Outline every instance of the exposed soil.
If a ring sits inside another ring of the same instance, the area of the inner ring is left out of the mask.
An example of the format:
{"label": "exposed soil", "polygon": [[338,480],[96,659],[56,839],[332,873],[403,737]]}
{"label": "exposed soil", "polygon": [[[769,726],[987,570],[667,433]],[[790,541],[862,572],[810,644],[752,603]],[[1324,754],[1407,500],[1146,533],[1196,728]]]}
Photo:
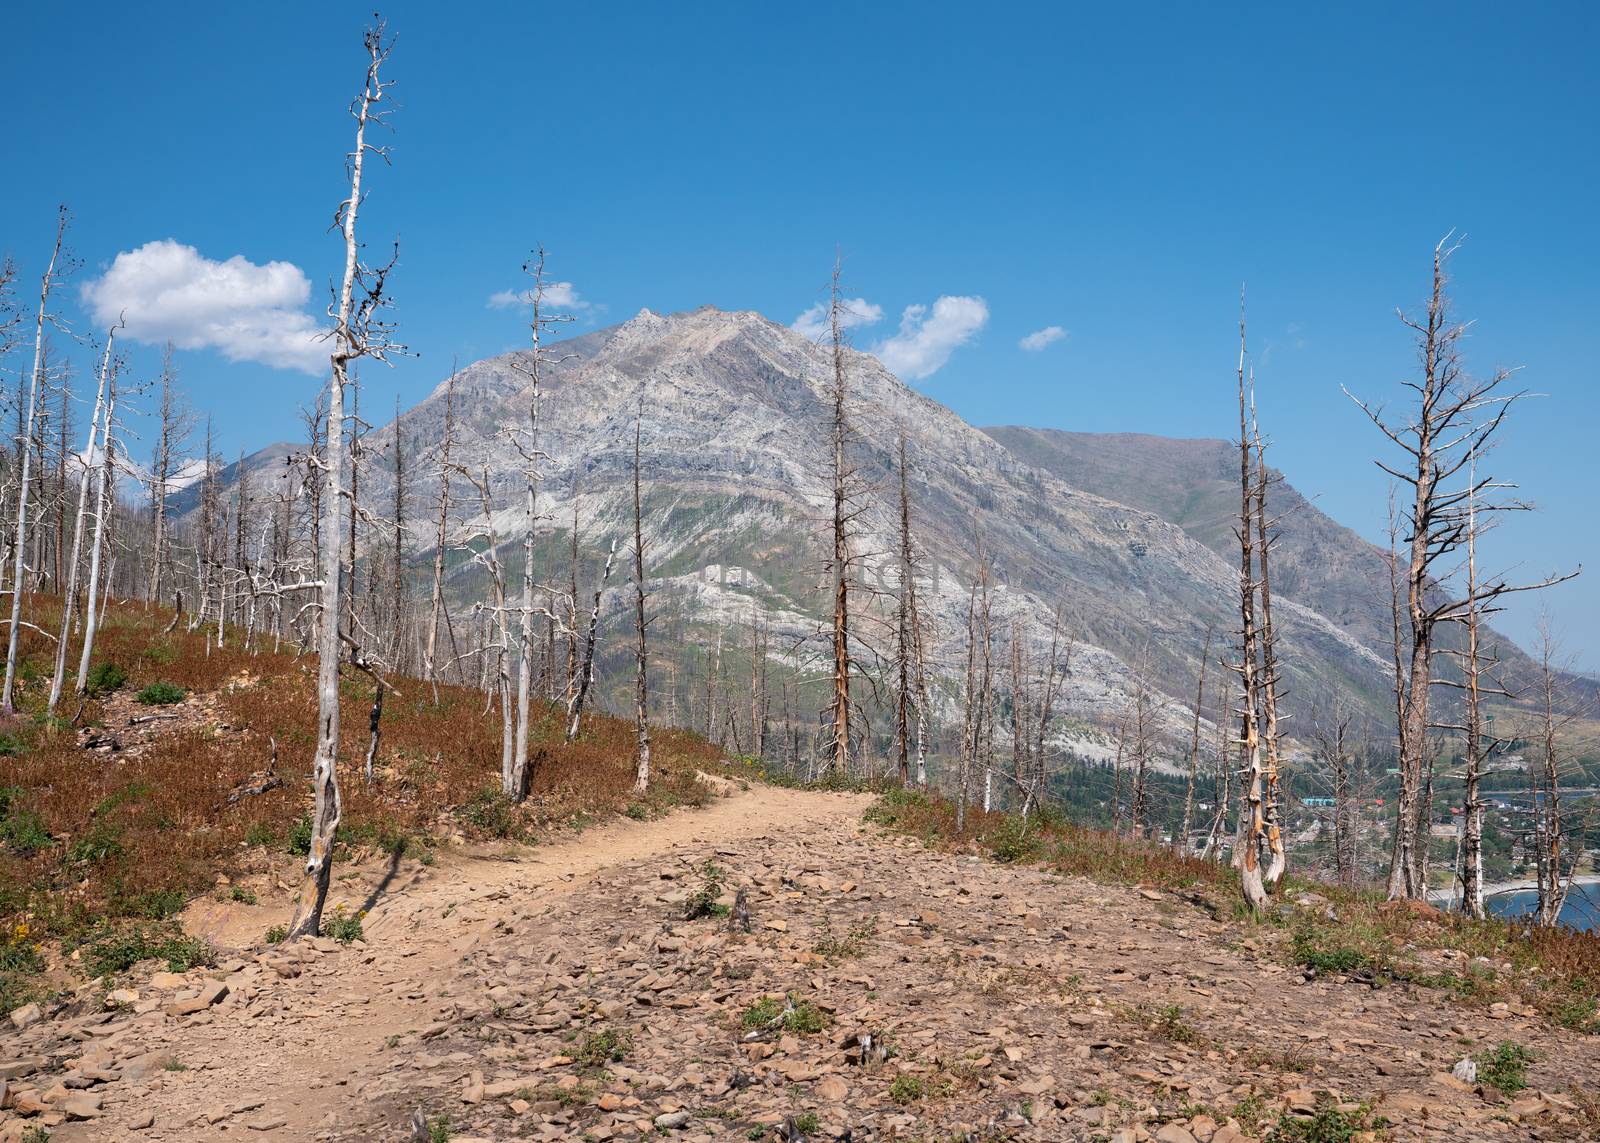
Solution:
{"label": "exposed soil", "polygon": [[[1270,947],[1272,939],[1164,892],[1103,885],[931,850],[862,822],[867,796],[731,786],[708,807],[644,822],[618,821],[546,847],[444,852],[432,867],[408,858],[339,883],[335,903],[370,904],[363,941],[244,949],[217,970],[145,980],[107,1012],[67,1015],[0,1032],[0,1077],[11,1075],[0,1140],[49,1121],[53,1140],[409,1140],[414,1119],[448,1119],[450,1139],[616,1139],[655,1133],[683,1140],[783,1138],[794,1129],[815,1140],[1002,1138],[1226,1143],[1263,1134],[1284,1109],[1369,1101],[1397,1140],[1593,1138],[1583,1090],[1592,1092],[1600,1039],[1550,1029],[1530,1013],[1455,1008],[1436,991],[1302,977]],[[1535,1048],[1526,1091],[1506,1097],[1450,1077],[1452,1064],[1503,1040]],[[222,943],[256,941],[281,904],[236,907],[209,900],[192,907],[185,922]],[[723,906],[743,888],[751,932],[719,916],[683,919],[708,860],[723,870]],[[181,999],[218,980],[228,993]]]}

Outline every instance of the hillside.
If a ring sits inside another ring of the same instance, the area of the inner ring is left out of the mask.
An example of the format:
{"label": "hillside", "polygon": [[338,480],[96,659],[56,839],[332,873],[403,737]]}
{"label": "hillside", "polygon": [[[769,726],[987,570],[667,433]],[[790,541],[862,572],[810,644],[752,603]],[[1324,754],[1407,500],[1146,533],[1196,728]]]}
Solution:
{"label": "hillside", "polygon": [[[816,650],[821,531],[828,491],[823,425],[828,367],[823,349],[755,313],[730,313],[708,308],[667,317],[644,311],[626,323],[560,343],[565,360],[549,371],[541,417],[541,508],[548,522],[549,578],[564,580],[563,543],[574,509],[590,551],[627,531],[632,419],[641,399],[647,530],[657,602],[689,645],[709,646],[720,629],[733,637],[760,611],[797,668]],[[1000,630],[1017,629],[1037,650],[1059,605],[1076,644],[1066,710],[1089,724],[1115,725],[1133,688],[1133,670],[1144,670],[1176,701],[1189,694],[1207,629],[1231,631],[1236,572],[1205,541],[1142,504],[1119,502],[1114,480],[1088,487],[1057,474],[1041,459],[1019,454],[901,382],[869,354],[850,353],[854,461],[866,486],[861,538],[869,582],[893,585],[891,465],[901,428],[907,437],[936,673],[955,676],[977,537],[994,560],[1002,587],[995,604]],[[1338,693],[1376,713],[1386,699],[1385,666],[1355,601],[1361,568],[1335,572],[1325,589],[1312,585],[1323,567],[1309,559],[1284,573],[1297,587],[1281,610],[1284,656],[1296,695]],[[502,429],[527,420],[520,352],[472,364],[460,372],[458,461],[493,477],[500,534],[509,537],[520,521],[515,454]],[[367,438],[367,449],[388,456],[397,433],[413,463],[412,502],[431,503],[438,481],[416,459],[433,455],[444,432],[443,384],[427,399]],[[363,475],[364,497],[385,504],[391,475],[380,462]],[[450,588],[463,606],[482,596],[476,570],[462,568]],[[429,543],[421,526],[412,531],[420,557]],[[607,613],[621,612],[624,594],[613,591]],[[513,542],[503,556],[512,569],[521,563]],[[265,467],[252,481],[259,488],[273,473]],[[1174,707],[1170,725],[1181,729],[1185,716]]]}
{"label": "hillside", "polygon": [[[1132,433],[1100,434],[1009,426],[982,429],[1021,459],[1050,473],[1068,484],[1154,514],[1178,526],[1225,561],[1238,561],[1239,457],[1237,444],[1218,440],[1181,440]],[[1282,519],[1272,567],[1275,592],[1315,610],[1374,650],[1384,654],[1391,638],[1386,554],[1328,516],[1285,480],[1272,485],[1273,513]]]}
{"label": "hillside", "polygon": [[[643,800],[631,794],[630,727],[598,716],[570,747],[550,719],[537,727],[533,795],[519,808],[496,795],[496,735],[478,693],[396,680],[370,782],[361,777],[369,683],[345,679],[344,819],[323,936],[284,943],[299,876],[314,702],[310,660],[168,625],[172,613],[119,604],[109,612],[99,661],[123,668],[70,724],[23,718],[10,725],[0,773],[0,1142],[202,1141],[233,1131],[261,1139],[448,1143],[571,1138],[789,1141],[942,1139],[1304,1143],[1325,1139],[1591,1139],[1600,1117],[1589,1083],[1600,1031],[1591,981],[1600,969],[1600,936],[1481,923],[1320,885],[1291,885],[1263,919],[1241,917],[1231,870],[1044,815],[1027,822],[974,810],[960,835],[949,803],[926,791],[843,792],[777,787],[682,731],[657,735],[657,781]],[[33,710],[47,681],[29,668],[20,699]],[[29,664],[50,652],[36,632],[23,645]],[[1464,1059],[1480,1067],[1475,1082],[1449,1075]]]}
{"label": "hillside", "polygon": [[[101,1001],[0,1035],[17,1111],[0,1114],[0,1137],[10,1142],[25,1125],[52,1124],[51,1143],[151,1139],[199,1143],[233,1133],[266,1140],[476,1142],[540,1139],[813,1140],[1027,1140],[1185,1143],[1592,1138],[1600,1120],[1590,1081],[1597,1038],[1550,1025],[1518,992],[1477,994],[1484,981],[1522,979],[1515,941],[1483,943],[1482,968],[1437,941],[1459,938],[1427,912],[1384,918],[1405,957],[1374,972],[1315,926],[1335,905],[1315,892],[1280,907],[1289,924],[1246,925],[1229,916],[1225,886],[1178,863],[1123,853],[1144,882],[987,861],[903,836],[919,803],[735,785],[708,807],[649,822],[619,822],[540,849],[451,850],[429,865],[365,863],[339,884],[342,898],[365,902],[363,936],[348,943],[318,938],[292,946],[225,945],[214,969],[155,973],[142,963]],[[185,916],[194,932],[238,933],[230,908],[201,900]],[[1450,1075],[1460,1060],[1481,1061],[1477,1083]],[[748,934],[726,915],[742,898],[751,916]],[[233,883],[250,891],[270,884],[254,876]],[[1345,968],[1307,968],[1349,954]]]}

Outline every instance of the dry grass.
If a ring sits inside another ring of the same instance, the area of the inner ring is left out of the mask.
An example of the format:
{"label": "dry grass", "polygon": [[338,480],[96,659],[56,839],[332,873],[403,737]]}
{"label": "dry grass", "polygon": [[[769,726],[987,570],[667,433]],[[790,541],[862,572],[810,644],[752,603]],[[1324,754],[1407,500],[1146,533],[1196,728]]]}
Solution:
{"label": "dry grass", "polygon": [[1243,910],[1237,874],[1230,868],[1176,853],[1171,848],[1073,824],[1049,813],[1034,816],[1025,826],[1016,815],[968,808],[966,833],[957,834],[955,805],[935,793],[895,789],[884,794],[867,816],[888,828],[917,837],[933,848],[979,850],[1002,862],[1040,864],[1062,874],[1081,876],[1106,884],[1140,885],[1182,891],[1220,918],[1234,917],[1280,947],[1288,961],[1324,972],[1368,971],[1387,983],[1435,989],[1470,1007],[1515,1000],[1535,1009],[1550,1022],[1579,1032],[1600,1033],[1600,933],[1538,928],[1499,920],[1475,921],[1416,903],[1386,902],[1382,895],[1289,878],[1278,895],[1287,903],[1310,891],[1322,900],[1308,908],[1273,909],[1257,919]]}
{"label": "dry grass", "polygon": [[[74,939],[112,919],[162,919],[262,850],[287,851],[293,844],[296,823],[311,806],[310,769],[315,714],[314,658],[287,653],[244,653],[233,631],[228,646],[208,652],[204,632],[161,634],[172,613],[113,604],[97,643],[96,660],[124,667],[128,680],[115,694],[86,703],[77,725],[126,732],[128,715],[148,712],[130,697],[153,682],[169,682],[190,692],[183,704],[158,709],[179,717],[144,727],[154,740],[135,749],[107,754],[82,749],[75,727],[42,716],[53,656],[52,643],[30,630],[22,641],[24,664],[18,716],[1,729],[0,792],[0,850],[0,949],[51,935]],[[618,812],[651,813],[672,804],[704,802],[709,793],[693,774],[721,757],[713,747],[685,731],[661,730],[653,735],[654,788],[642,807],[632,795],[633,724],[594,714],[576,743],[565,745],[558,711],[547,705],[535,714],[532,795],[523,806],[511,806],[498,794],[500,742],[497,713],[487,713],[480,692],[444,686],[436,707],[426,686],[406,679],[386,699],[375,783],[361,780],[373,684],[357,674],[343,682],[343,861],[356,849],[428,844],[452,834],[532,839]],[[271,739],[278,741],[281,787],[228,806],[228,792],[269,763]],[[38,596],[26,610],[47,628],[58,602]]]}

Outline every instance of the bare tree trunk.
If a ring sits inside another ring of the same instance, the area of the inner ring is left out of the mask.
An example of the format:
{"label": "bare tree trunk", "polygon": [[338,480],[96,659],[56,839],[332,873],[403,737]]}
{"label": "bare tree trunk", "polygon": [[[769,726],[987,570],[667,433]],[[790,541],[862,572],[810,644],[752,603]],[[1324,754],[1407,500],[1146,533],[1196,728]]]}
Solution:
{"label": "bare tree trunk", "polygon": [[69,638],[74,619],[85,517],[87,512],[90,478],[112,364],[113,341],[120,323],[109,330],[99,373],[96,398],[83,459],[71,549],[62,601],[62,623],[56,651],[56,658],[47,710],[53,714],[62,694],[65,680]]}
{"label": "bare tree trunk", "polygon": [[18,492],[18,507],[13,543],[12,599],[5,676],[0,699],[0,712],[9,715],[15,711],[14,697],[24,581],[31,456],[30,444],[33,432],[39,392],[44,382],[43,369],[45,347],[44,336],[50,293],[55,284],[68,216],[64,206],[58,211],[58,223],[51,255],[42,279],[35,323],[35,347],[21,436],[18,442],[20,473]]}
{"label": "bare tree trunk", "polygon": [[1264,445],[1256,418],[1252,385],[1251,418],[1257,465],[1255,514],[1260,573],[1262,675],[1259,682],[1264,717],[1265,778],[1265,818],[1268,861],[1264,876],[1267,885],[1276,887],[1286,868],[1286,856],[1281,826],[1280,757],[1280,736],[1277,697],[1279,679],[1272,616],[1269,559],[1274,537],[1270,532],[1266,504],[1269,475],[1264,458]]}
{"label": "bare tree trunk", "polygon": [[635,793],[641,796],[647,791],[650,777],[650,743],[648,718],[647,643],[647,591],[645,578],[644,541],[642,529],[641,462],[642,414],[643,399],[641,394],[639,413],[636,418],[633,465],[634,569],[636,637],[636,735],[637,739]]}
{"label": "bare tree trunk", "polygon": [[1476,560],[1478,531],[1474,474],[1469,480],[1467,539],[1467,612],[1464,624],[1467,644],[1461,657],[1466,695],[1465,725],[1466,755],[1461,856],[1462,912],[1470,917],[1481,919],[1487,915],[1484,893],[1482,864],[1483,808],[1480,792],[1483,764],[1483,713],[1481,703],[1482,652],[1480,646],[1481,608]]}
{"label": "bare tree trunk", "polygon": [[[1453,252],[1448,235],[1433,251],[1431,288],[1425,319],[1401,318],[1414,333],[1421,369],[1421,380],[1406,383],[1416,394],[1416,410],[1402,427],[1389,424],[1380,412],[1357,400],[1357,405],[1406,458],[1396,467],[1379,463],[1392,477],[1412,487],[1412,501],[1403,524],[1410,538],[1404,590],[1410,660],[1397,670],[1396,696],[1401,781],[1388,882],[1389,896],[1421,899],[1426,896],[1427,828],[1432,809],[1424,798],[1423,782],[1432,775],[1430,696],[1436,681],[1433,667],[1438,623],[1464,621],[1471,601],[1445,597],[1443,577],[1434,568],[1447,567],[1467,539],[1467,514],[1527,509],[1518,501],[1487,502],[1474,500],[1479,491],[1512,487],[1477,475],[1477,461],[1488,454],[1510,409],[1523,394],[1503,391],[1513,372],[1501,369],[1485,380],[1469,377],[1460,360],[1460,344],[1468,326],[1451,316],[1445,266]],[[1507,592],[1535,590],[1571,577],[1556,576],[1536,584],[1512,586],[1500,579],[1472,594],[1487,602]],[[1398,624],[1395,637],[1397,664],[1401,659]],[[1452,484],[1466,474],[1466,487]],[[1398,587],[1398,559],[1393,573]]]}
{"label": "bare tree trunk", "polygon": [[1258,721],[1259,695],[1257,674],[1256,583],[1254,572],[1254,525],[1252,471],[1245,368],[1245,327],[1241,314],[1238,380],[1239,387],[1241,502],[1238,535],[1241,551],[1240,586],[1241,650],[1239,669],[1242,681],[1241,742],[1244,759],[1243,790],[1233,864],[1241,871],[1241,889],[1246,906],[1258,911],[1266,906],[1267,898],[1261,868],[1261,850],[1266,830],[1264,807],[1264,773]]}
{"label": "bare tree trunk", "polygon": [[569,723],[565,740],[571,743],[577,736],[584,705],[594,677],[594,657],[600,608],[604,590],[614,567],[617,543],[612,540],[601,579],[594,593],[585,648],[581,664],[578,686],[569,710]]}
{"label": "bare tree trunk", "polygon": [[912,734],[911,720],[914,710],[918,723],[918,759],[919,773],[924,767],[921,737],[921,696],[916,687],[919,670],[917,662],[919,637],[916,628],[915,548],[913,540],[908,478],[906,438],[903,425],[898,440],[899,534],[898,553],[900,580],[897,602],[895,668],[898,677],[895,695],[895,758],[902,787],[911,783],[910,739]]}
{"label": "bare tree trunk", "polygon": [[847,378],[843,332],[843,304],[840,292],[840,266],[837,258],[831,283],[830,312],[833,378],[831,392],[832,504],[830,568],[833,580],[832,646],[833,666],[831,709],[832,723],[828,773],[841,779],[849,774],[851,724],[852,720],[849,574],[851,558],[848,474],[845,450],[848,433],[846,412]]}
{"label": "bare tree trunk", "polygon": [[1197,694],[1193,717],[1190,755],[1183,814],[1179,835],[1175,840],[1175,849],[1181,853],[1190,853],[1189,839],[1192,827],[1196,784],[1199,764],[1202,715],[1205,691],[1205,680],[1214,630],[1213,625],[1208,625],[1197,681]]}
{"label": "bare tree trunk", "polygon": [[523,547],[522,593],[518,652],[516,753],[512,776],[512,788],[504,792],[518,802],[525,798],[531,778],[529,771],[530,707],[534,660],[536,652],[534,633],[535,554],[537,538],[537,500],[540,469],[539,437],[541,408],[541,386],[542,336],[547,320],[542,313],[544,288],[544,250],[540,247],[532,263],[522,268],[534,278],[531,300],[532,313],[530,327],[532,350],[527,375],[530,381],[527,444],[517,442],[523,461],[525,512]]}
{"label": "bare tree trunk", "polygon": [[[380,70],[391,48],[384,40],[384,25],[379,21],[366,31],[363,42],[369,57],[363,90],[351,109],[357,123],[355,146],[349,157],[350,194],[337,213],[345,245],[344,275],[336,307],[326,435],[326,485],[321,519],[320,588],[321,607],[317,622],[318,680],[318,733],[313,772],[314,798],[313,827],[305,879],[290,930],[291,939],[318,934],[331,876],[332,852],[341,815],[341,801],[336,772],[340,729],[338,670],[340,661],[342,532],[344,506],[342,493],[346,387],[350,363],[365,355],[383,360],[386,347],[384,327],[376,323],[375,311],[383,301],[384,271],[366,274],[360,264],[356,227],[358,211],[363,201],[362,175],[367,152],[383,152],[365,140],[369,122],[383,122],[379,106],[390,84],[380,80]],[[366,296],[358,301],[358,289]]]}
{"label": "bare tree trunk", "polygon": [[444,554],[450,504],[450,491],[449,486],[451,467],[450,455],[454,437],[454,402],[457,371],[453,361],[446,391],[446,410],[440,469],[440,496],[433,569],[430,618],[425,652],[424,667],[425,676],[432,687],[436,704],[438,700],[436,660],[438,633],[443,597]]}
{"label": "bare tree trunk", "polygon": [[112,506],[110,494],[115,443],[113,433],[117,393],[116,375],[114,369],[108,381],[108,395],[101,435],[102,443],[95,511],[96,517],[90,557],[90,567],[81,653],[75,686],[75,694],[82,696],[86,691],[88,675],[101,609],[97,601],[100,587],[105,535]]}

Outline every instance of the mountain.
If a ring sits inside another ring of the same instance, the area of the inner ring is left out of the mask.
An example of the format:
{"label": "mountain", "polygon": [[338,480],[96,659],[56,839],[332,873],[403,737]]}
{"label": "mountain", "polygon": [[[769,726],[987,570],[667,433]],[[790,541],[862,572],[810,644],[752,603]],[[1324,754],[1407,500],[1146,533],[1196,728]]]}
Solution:
{"label": "mountain", "polygon": [[[1238,443],[1207,439],[1181,440],[1133,433],[1099,434],[1003,425],[982,430],[1021,459],[1078,488],[1148,511],[1178,526],[1231,565],[1238,566],[1239,458]],[[1292,599],[1318,612],[1376,652],[1387,654],[1391,637],[1387,554],[1325,514],[1278,475],[1269,492],[1271,513],[1279,519],[1271,566],[1274,595]]]}
{"label": "mountain", "polygon": [[[994,605],[1003,639],[1013,629],[1039,654],[1057,608],[1075,642],[1066,714],[1093,725],[1115,725],[1140,670],[1173,700],[1168,722],[1181,729],[1208,629],[1218,652],[1236,626],[1237,559],[1228,552],[1227,448],[1223,442],[1087,436],[1017,428],[981,430],[898,380],[872,355],[848,353],[854,464],[866,488],[859,543],[871,584],[894,585],[894,459],[899,433],[905,434],[935,665],[947,680],[958,675],[977,537],[994,563],[999,584]],[[773,646],[794,665],[809,665],[827,654],[816,620],[826,609],[820,544],[829,504],[828,350],[757,314],[706,308],[665,317],[646,310],[623,324],[558,343],[563,360],[546,368],[540,431],[546,569],[557,584],[567,578],[562,552],[574,510],[588,551],[629,534],[634,417],[640,407],[648,544],[661,637],[705,648],[720,632],[735,641],[757,611],[771,621]],[[1379,554],[1280,483],[1273,511],[1292,509],[1278,566],[1280,639],[1293,703],[1339,694],[1378,717],[1388,703],[1388,661],[1379,636],[1388,576]],[[456,461],[490,476],[507,565],[519,569],[520,461],[503,428],[528,422],[524,351],[473,363],[458,374]],[[397,435],[409,460],[414,541],[424,549],[432,529],[421,520],[439,485],[431,458],[443,436],[445,384],[364,443],[372,456],[390,457]],[[378,458],[362,472],[362,501],[381,510],[391,494],[390,462]],[[482,597],[473,567],[457,565],[450,590],[462,602]],[[605,601],[608,614],[625,608],[619,577]],[[282,472],[281,448],[263,453]]]}

